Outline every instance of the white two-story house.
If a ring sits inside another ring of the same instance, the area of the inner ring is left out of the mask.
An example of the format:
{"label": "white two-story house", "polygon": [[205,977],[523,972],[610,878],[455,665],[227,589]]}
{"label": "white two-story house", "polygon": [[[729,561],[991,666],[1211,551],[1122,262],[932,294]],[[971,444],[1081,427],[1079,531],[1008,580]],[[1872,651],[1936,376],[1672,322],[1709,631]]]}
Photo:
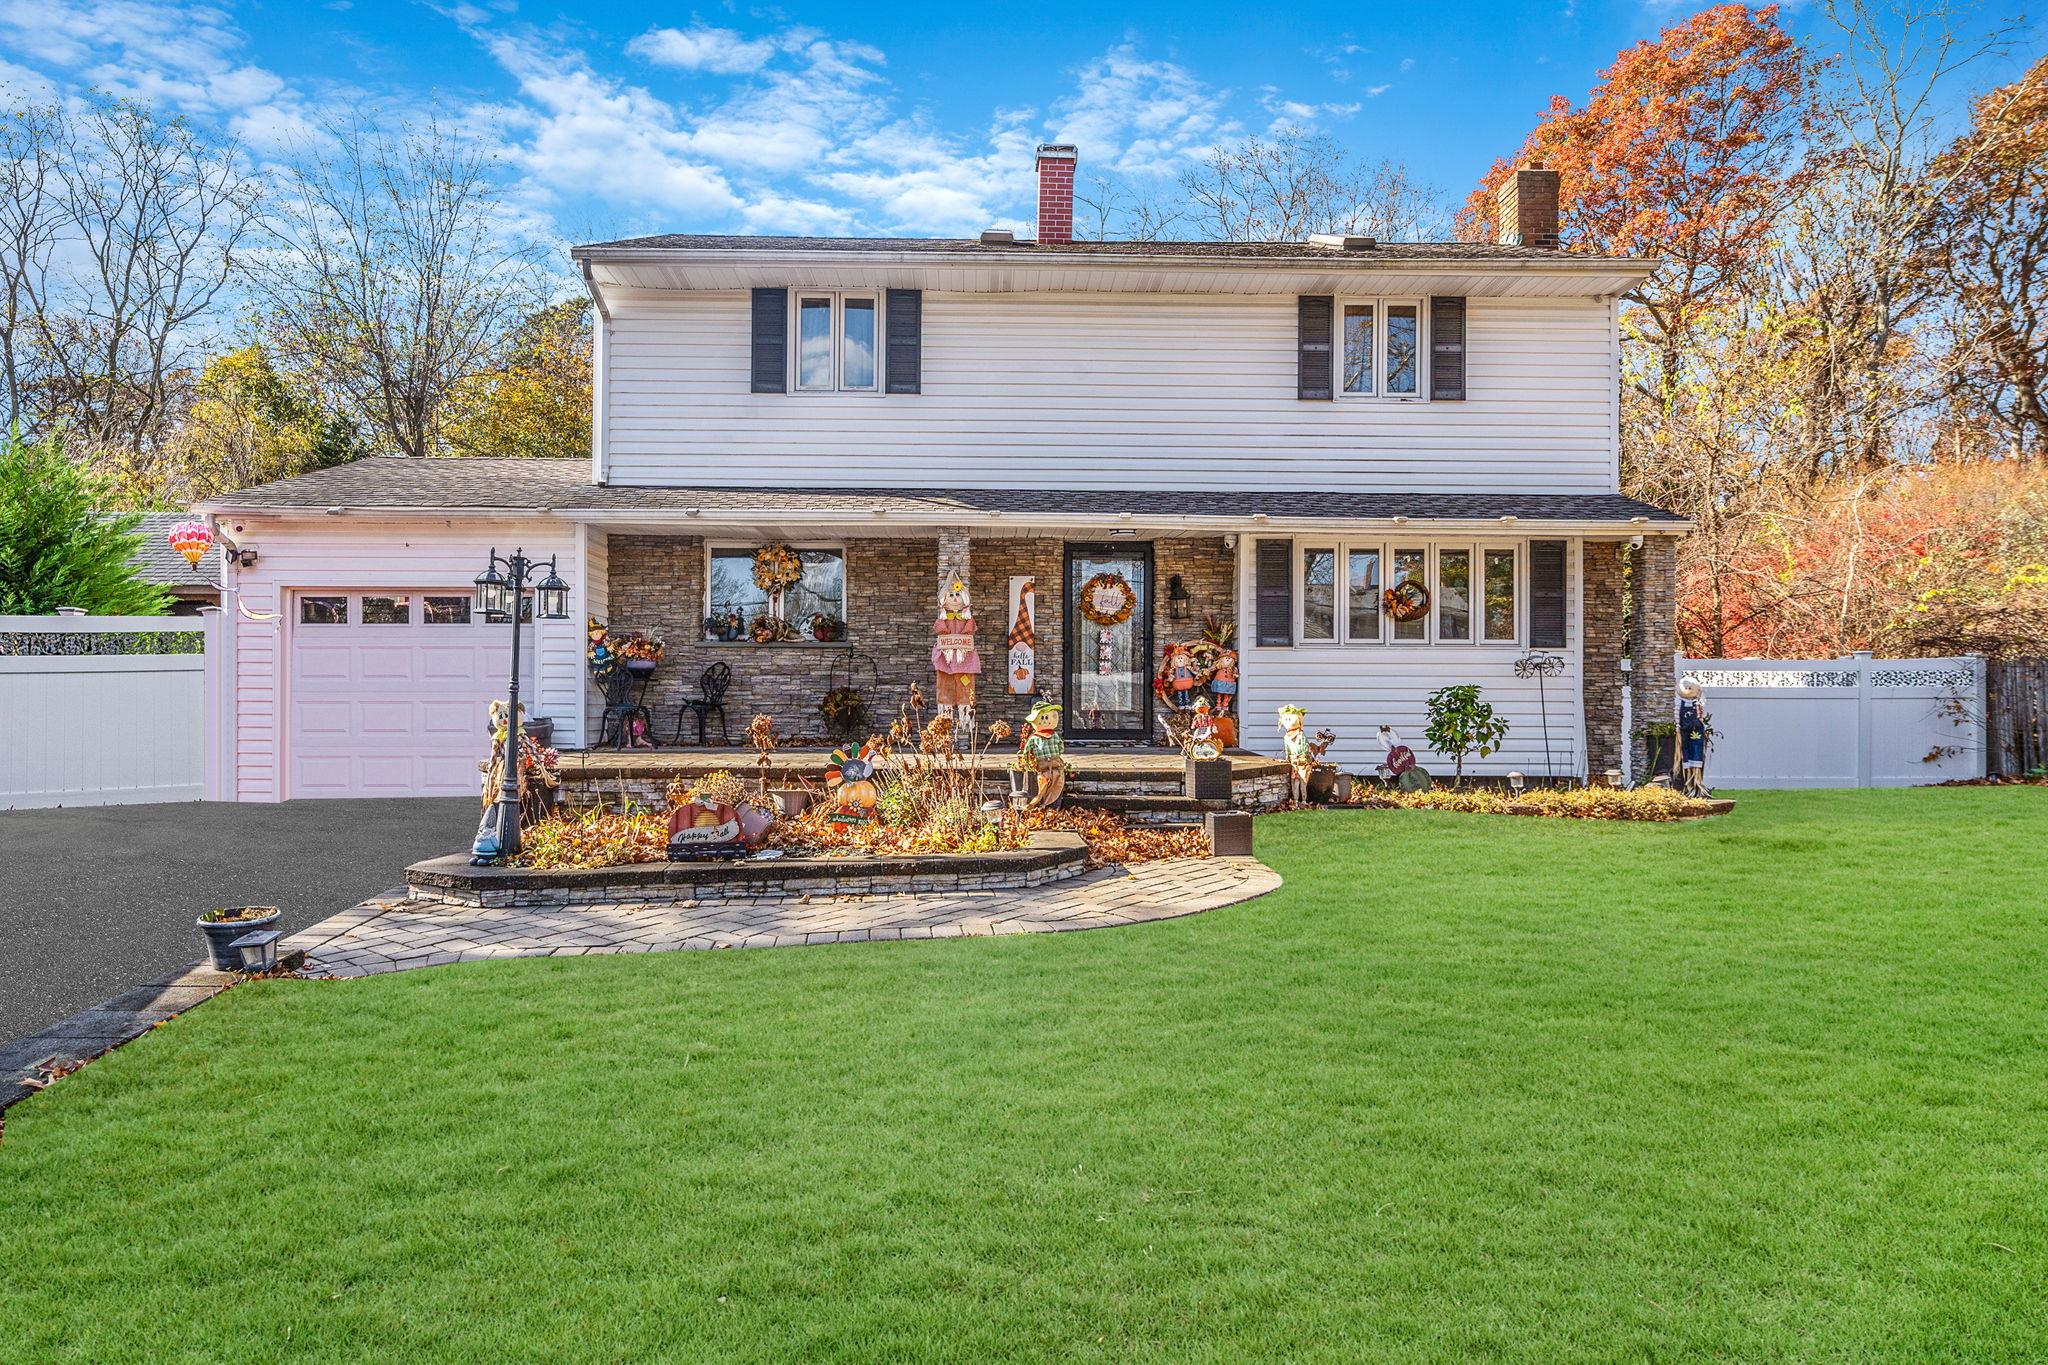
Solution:
{"label": "white two-story house", "polygon": [[[595,436],[587,460],[373,459],[239,492],[207,506],[225,539],[235,686],[221,793],[244,799],[475,791],[484,699],[502,694],[510,634],[473,614],[470,587],[492,549],[555,557],[572,593],[570,620],[536,622],[522,665],[529,704],[570,748],[596,743],[603,703],[583,663],[586,618],[661,636],[668,651],[644,698],[665,745],[707,667],[728,665],[733,730],[766,711],[784,736],[819,736],[823,695],[851,686],[885,724],[913,682],[932,689],[932,627],[943,583],[961,581],[978,622],[979,720],[1019,720],[1035,695],[1061,699],[1070,743],[1153,743],[1163,734],[1152,684],[1168,648],[1214,619],[1236,628],[1242,745],[1276,753],[1275,708],[1293,702],[1340,736],[1331,756],[1352,769],[1377,762],[1382,722],[1421,750],[1425,696],[1445,684],[1475,682],[1512,725],[1505,748],[1467,770],[1596,775],[1621,763],[1624,651],[1633,656],[1637,715],[1670,710],[1676,517],[1618,493],[1618,302],[1655,264],[1559,251],[1556,173],[1524,169],[1503,190],[1507,241],[1485,244],[1329,238],[1279,243],[1074,241],[1071,234],[1074,148],[1039,149],[1039,236],[944,240],[657,236],[575,249],[596,314]],[[754,583],[755,553],[772,545],[796,550],[803,579],[774,600]],[[1084,612],[1082,588],[1123,580],[1131,611]],[[1027,585],[1033,666],[1019,678],[1008,649]],[[777,607],[798,638],[754,641],[752,626]],[[1624,565],[1633,606],[1624,642]]]}

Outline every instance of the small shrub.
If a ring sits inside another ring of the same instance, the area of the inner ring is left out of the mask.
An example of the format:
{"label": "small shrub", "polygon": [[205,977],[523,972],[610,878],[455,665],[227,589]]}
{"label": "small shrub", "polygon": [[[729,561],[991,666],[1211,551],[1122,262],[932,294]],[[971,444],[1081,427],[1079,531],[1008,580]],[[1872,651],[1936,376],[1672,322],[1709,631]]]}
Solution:
{"label": "small shrub", "polygon": [[1483,758],[1497,751],[1509,730],[1508,722],[1497,715],[1491,705],[1483,701],[1479,686],[1467,684],[1441,687],[1427,697],[1429,721],[1424,736],[1432,749],[1454,759],[1454,780],[1462,784],[1462,766],[1468,753]]}
{"label": "small shrub", "polygon": [[1431,810],[1461,813],[1533,815],[1554,818],[1667,821],[1705,814],[1711,809],[1710,803],[1685,796],[1668,786],[1656,785],[1627,790],[1605,787],[1531,789],[1518,798],[1494,788],[1455,789],[1439,788],[1410,794],[1387,788],[1366,789],[1355,803],[1373,808]]}

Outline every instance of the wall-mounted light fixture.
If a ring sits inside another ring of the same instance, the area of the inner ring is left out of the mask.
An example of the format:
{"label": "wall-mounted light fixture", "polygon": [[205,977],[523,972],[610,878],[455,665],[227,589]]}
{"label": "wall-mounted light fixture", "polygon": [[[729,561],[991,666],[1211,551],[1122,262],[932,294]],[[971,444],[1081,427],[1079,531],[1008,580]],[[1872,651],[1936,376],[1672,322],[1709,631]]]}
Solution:
{"label": "wall-mounted light fixture", "polygon": [[1170,574],[1167,596],[1170,620],[1179,621],[1186,619],[1191,599],[1180,574]]}

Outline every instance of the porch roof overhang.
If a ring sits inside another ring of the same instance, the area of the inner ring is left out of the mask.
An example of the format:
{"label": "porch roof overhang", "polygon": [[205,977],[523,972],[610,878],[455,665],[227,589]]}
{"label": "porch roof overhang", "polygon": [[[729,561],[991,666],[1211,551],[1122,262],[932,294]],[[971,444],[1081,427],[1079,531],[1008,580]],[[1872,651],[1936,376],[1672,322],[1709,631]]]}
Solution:
{"label": "porch roof overhang", "polygon": [[1123,531],[1173,535],[1311,531],[1333,527],[1507,535],[1623,535],[1684,533],[1691,523],[1673,513],[1618,494],[1380,492],[1171,489],[1167,490],[951,488],[628,486],[591,484],[585,462],[476,459],[418,460],[387,458],[360,461],[214,499],[201,511],[248,514],[561,520],[618,530],[701,534],[765,529],[887,536],[965,525],[982,535],[1098,535]]}

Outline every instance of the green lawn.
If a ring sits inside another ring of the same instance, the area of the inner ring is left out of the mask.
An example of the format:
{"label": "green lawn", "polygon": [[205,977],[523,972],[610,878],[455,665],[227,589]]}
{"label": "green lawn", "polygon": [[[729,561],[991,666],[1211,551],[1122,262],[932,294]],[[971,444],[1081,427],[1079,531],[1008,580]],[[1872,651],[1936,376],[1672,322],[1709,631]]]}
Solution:
{"label": "green lawn", "polygon": [[1169,924],[1044,937],[496,963],[345,982],[244,986],[15,1108],[0,1147],[0,1359],[15,1360],[1213,1360],[2041,1359],[2048,1345],[2048,792],[1963,789],[1748,795],[1732,817],[1674,827],[1385,812],[1320,813],[1261,820],[1259,849],[1289,883],[1267,899]]}

